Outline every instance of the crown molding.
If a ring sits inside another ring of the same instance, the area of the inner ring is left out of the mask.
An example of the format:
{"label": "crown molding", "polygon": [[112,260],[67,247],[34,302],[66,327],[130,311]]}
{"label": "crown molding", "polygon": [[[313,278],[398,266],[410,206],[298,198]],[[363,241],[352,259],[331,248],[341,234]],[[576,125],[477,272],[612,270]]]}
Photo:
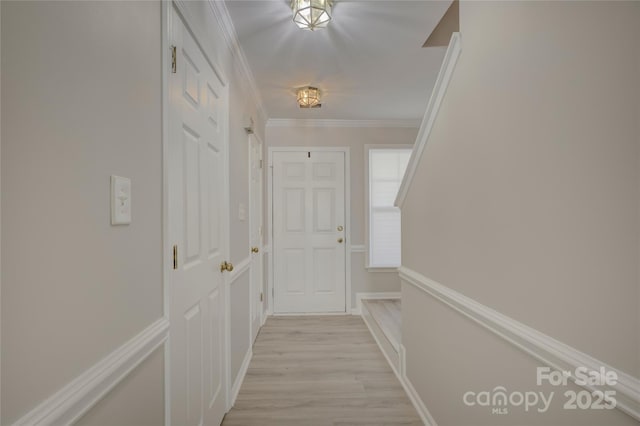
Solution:
{"label": "crown molding", "polygon": [[418,128],[420,124],[420,120],[354,120],[332,119],[269,119],[267,122],[267,127],[328,127],[351,128]]}
{"label": "crown molding", "polygon": [[260,92],[256,83],[254,75],[249,65],[245,54],[239,42],[236,30],[224,1],[214,0],[209,0],[209,4],[222,30],[227,45],[231,51],[237,69],[240,73],[249,90],[249,95],[252,99],[261,118],[266,123],[268,119],[268,113],[266,109]]}

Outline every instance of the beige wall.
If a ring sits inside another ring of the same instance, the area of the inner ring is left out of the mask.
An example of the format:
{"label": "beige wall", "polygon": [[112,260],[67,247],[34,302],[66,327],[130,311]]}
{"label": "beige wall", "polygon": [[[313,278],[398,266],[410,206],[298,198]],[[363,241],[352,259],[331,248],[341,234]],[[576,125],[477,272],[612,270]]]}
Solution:
{"label": "beige wall", "polygon": [[[2,180],[2,237],[2,424],[11,423],[162,315],[161,224],[161,2],[2,2],[2,110]],[[206,39],[203,47],[221,69],[230,87],[230,260],[236,264],[248,256],[249,222],[238,220],[238,208],[241,203],[248,209],[248,140],[241,121],[246,114],[254,117],[257,133],[264,138],[264,121],[260,118],[208,2],[184,2],[189,15]],[[165,413],[157,387],[163,383],[162,359],[158,354],[141,365],[133,377],[118,385],[83,421],[87,424],[99,424],[112,415],[122,424],[155,424]],[[249,327],[242,319],[249,316],[248,279],[239,278],[231,295],[231,333],[234,373],[249,347]],[[130,226],[110,227],[109,208],[109,177],[111,173],[132,178],[133,221]],[[150,389],[143,405],[127,396],[146,386]]]}
{"label": "beige wall", "polygon": [[164,405],[164,353],[163,349],[158,349],[120,383],[76,423],[79,426],[160,426],[164,424],[164,411],[156,408]]}
{"label": "beige wall", "polygon": [[[402,144],[414,144],[418,129],[412,128],[380,128],[364,127],[360,128],[344,127],[295,127],[267,127],[266,131],[267,137],[266,143],[267,147],[290,146],[321,147],[330,146],[350,148],[351,170],[351,245],[363,245],[365,241],[365,162],[365,145]],[[397,273],[369,272],[365,270],[365,253],[352,253],[352,304],[355,308],[355,292],[366,292],[399,291],[399,283]]]}
{"label": "beige wall", "polygon": [[[639,275],[639,209],[640,155],[638,59],[634,54],[640,42],[640,7],[639,3],[589,2],[463,2],[460,9],[463,50],[403,210],[403,265],[635,376],[640,376]],[[535,391],[535,361],[464,319],[416,290],[403,285],[403,342],[407,348],[407,373],[440,425],[499,424],[503,420],[483,410],[462,405],[462,393],[502,385]],[[623,424],[632,420],[613,412],[606,421],[598,421],[600,415],[591,411],[532,416],[521,424]],[[507,415],[506,424],[517,418]]]}
{"label": "beige wall", "polygon": [[[2,424],[9,424],[162,316],[161,217],[160,2],[2,2],[2,21],[2,201]],[[110,226],[110,177],[113,173],[132,179],[133,220],[131,226]],[[162,404],[145,406],[151,416],[163,416]]]}

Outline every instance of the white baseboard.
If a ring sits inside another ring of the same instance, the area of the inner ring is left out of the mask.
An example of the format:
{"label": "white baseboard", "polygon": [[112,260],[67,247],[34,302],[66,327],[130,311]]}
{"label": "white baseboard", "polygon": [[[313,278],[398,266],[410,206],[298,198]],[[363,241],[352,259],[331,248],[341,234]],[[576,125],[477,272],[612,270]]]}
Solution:
{"label": "white baseboard", "polygon": [[426,426],[438,426],[409,379],[406,374],[406,351],[404,346],[400,344],[399,354],[400,356],[400,374],[398,377],[404,389],[422,420]]}
{"label": "white baseboard", "polygon": [[371,300],[390,299],[400,299],[401,297],[400,292],[371,292],[367,293],[363,292],[361,293],[356,293],[356,307],[351,309],[351,315],[362,315],[362,300],[365,299]]}
{"label": "white baseboard", "polygon": [[400,373],[401,367],[399,368],[396,367],[396,363],[394,363],[385,349],[385,345],[381,341],[374,329],[374,325],[369,322],[373,320],[368,319],[368,315],[362,315],[362,318],[374,339],[380,350],[384,356],[394,373],[400,381]]}
{"label": "white baseboard", "polygon": [[[454,290],[436,282],[406,267],[401,267],[399,273],[402,282],[410,285],[422,291],[492,332],[536,359],[555,370],[575,372],[578,367],[587,368],[588,373],[600,378],[600,368],[616,373],[617,379],[616,384],[595,387],[588,384],[575,383],[590,391],[614,391],[616,396],[616,407],[635,419],[640,420],[640,380],[562,342],[496,311]],[[575,382],[576,378],[572,373],[570,379]]]}
{"label": "white baseboard", "polygon": [[253,355],[252,348],[249,348],[246,354],[237,376],[232,387],[231,392],[231,402],[230,407],[232,407],[235,403],[241,387],[245,377]]}
{"label": "white baseboard", "polygon": [[406,375],[406,354],[404,346],[400,343],[398,352],[399,358],[398,369],[385,350],[384,346],[378,337],[372,325],[366,315],[362,315],[363,320],[392,370],[402,385],[406,393],[424,424],[427,426],[438,426]]}
{"label": "white baseboard", "polygon": [[166,341],[169,333],[169,321],[165,318],[161,318],[72,381],[40,404],[16,422],[13,426],[58,425],[69,425],[75,422],[108,393],[112,389]]}

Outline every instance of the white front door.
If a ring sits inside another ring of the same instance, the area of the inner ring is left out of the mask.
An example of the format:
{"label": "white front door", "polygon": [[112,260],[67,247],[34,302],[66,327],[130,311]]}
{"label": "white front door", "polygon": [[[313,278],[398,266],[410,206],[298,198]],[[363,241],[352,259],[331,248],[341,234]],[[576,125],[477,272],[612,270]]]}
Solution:
{"label": "white front door", "polygon": [[263,190],[262,165],[262,145],[258,139],[254,136],[249,136],[250,146],[250,218],[251,272],[251,295],[250,299],[251,307],[251,332],[252,342],[256,338],[261,324],[263,312],[263,255],[260,251],[262,248],[262,215],[263,205],[262,194]]}
{"label": "white front door", "polygon": [[224,372],[226,350],[224,334],[225,318],[224,287],[220,264],[227,256],[224,230],[227,226],[224,211],[228,207],[224,202],[226,135],[225,121],[228,102],[224,87],[183,21],[174,10],[172,17],[171,44],[176,47],[177,69],[175,74],[169,74],[169,208],[170,240],[176,245],[177,259],[170,285],[170,354],[171,424],[184,426],[219,425],[226,411],[226,385]]}
{"label": "white front door", "polygon": [[346,225],[345,220],[345,152],[321,151],[303,152],[273,152],[273,236],[274,258],[274,313],[304,313],[345,312],[346,255],[345,246]]}

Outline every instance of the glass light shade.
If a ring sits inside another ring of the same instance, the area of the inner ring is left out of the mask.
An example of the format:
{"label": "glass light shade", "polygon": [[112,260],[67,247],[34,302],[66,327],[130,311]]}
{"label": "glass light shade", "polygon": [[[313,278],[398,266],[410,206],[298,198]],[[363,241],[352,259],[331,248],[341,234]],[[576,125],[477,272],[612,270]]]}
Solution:
{"label": "glass light shade", "polygon": [[298,90],[297,95],[297,99],[298,103],[301,108],[316,108],[321,106],[320,101],[320,92],[318,88],[312,87],[306,87]]}
{"label": "glass light shade", "polygon": [[331,19],[331,0],[292,0],[291,5],[293,12],[293,20],[298,26],[300,28],[313,31],[318,28],[325,28]]}

